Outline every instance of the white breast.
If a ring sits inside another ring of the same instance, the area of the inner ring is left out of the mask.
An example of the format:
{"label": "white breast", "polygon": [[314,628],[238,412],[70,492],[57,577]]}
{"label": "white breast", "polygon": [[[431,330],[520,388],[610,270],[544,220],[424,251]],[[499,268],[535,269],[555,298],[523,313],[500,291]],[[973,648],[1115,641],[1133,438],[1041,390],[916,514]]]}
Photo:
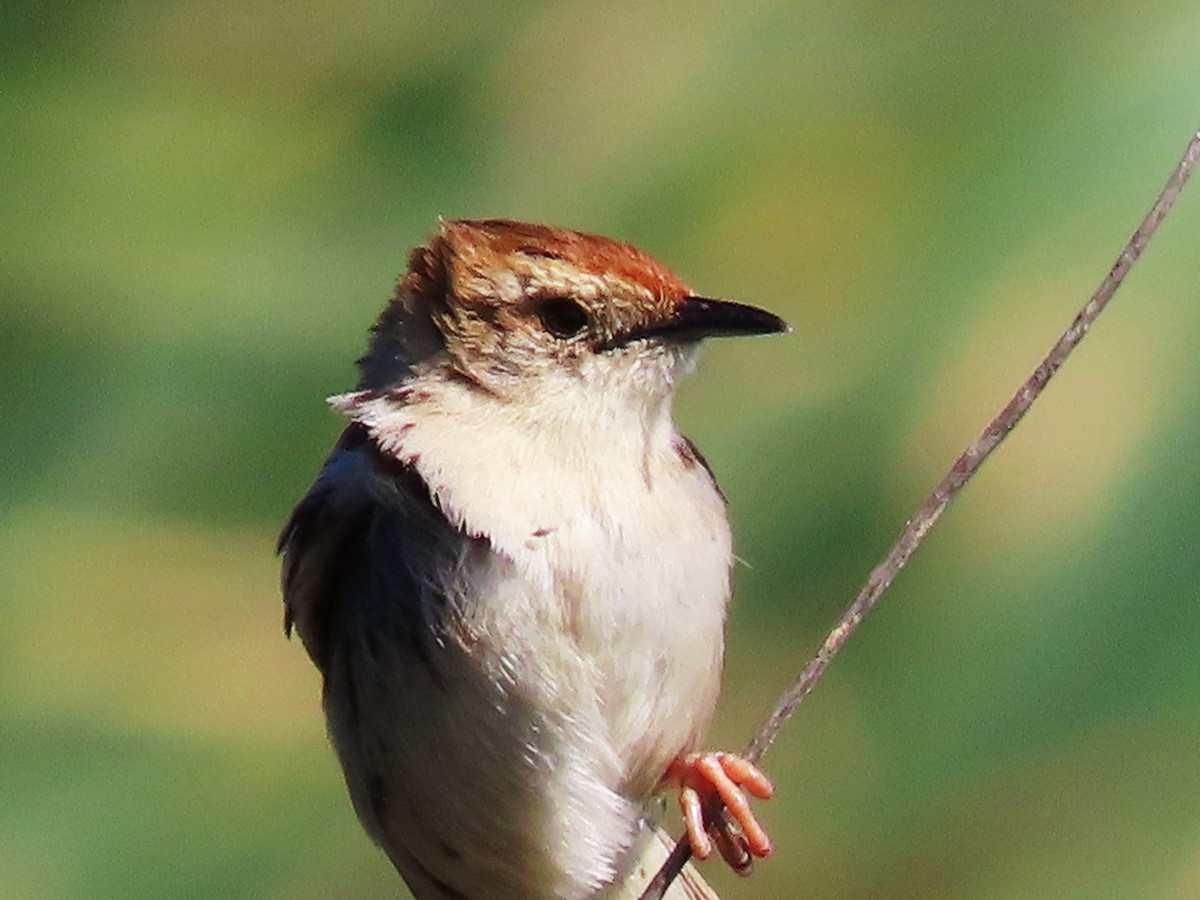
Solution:
{"label": "white breast", "polygon": [[[417,468],[442,511],[471,534],[487,538],[497,555],[462,610],[462,638],[476,662],[554,720],[569,723],[560,733],[569,746],[545,749],[546,758],[574,759],[571,771],[546,771],[545,796],[580,813],[598,784],[579,785],[590,778],[641,807],[676,754],[692,749],[707,726],[719,689],[725,606],[728,598],[731,540],[722,500],[711,478],[675,431],[667,413],[648,421],[566,413],[552,426],[530,423],[503,406],[458,410],[454,404],[474,402],[450,388],[429,409],[370,400],[356,405],[355,413],[384,449]],[[629,822],[612,822],[613,836],[629,842]]]}

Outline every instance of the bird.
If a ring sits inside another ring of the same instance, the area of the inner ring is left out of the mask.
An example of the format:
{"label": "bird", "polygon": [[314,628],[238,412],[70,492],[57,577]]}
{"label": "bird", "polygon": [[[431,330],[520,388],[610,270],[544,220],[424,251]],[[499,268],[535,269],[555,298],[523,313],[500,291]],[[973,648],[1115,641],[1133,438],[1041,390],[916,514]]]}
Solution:
{"label": "bird", "polygon": [[[354,811],[418,900],[574,900],[639,896],[638,883],[670,847],[658,822],[664,796],[676,791],[692,851],[704,858],[715,848],[739,871],[772,847],[747,798],[767,798],[774,788],[758,767],[737,754],[699,750],[719,693],[733,553],[725,499],[702,453],[672,422],[672,397],[705,338],[784,332],[785,321],[761,308],[697,295],[665,266],[630,243],[573,230],[504,219],[440,220],[435,234],[413,250],[392,298],[374,325],[355,388],[328,400],[349,422],[279,535],[286,633],[296,632],[322,677],[322,705]],[[690,865],[667,897],[716,897]]]}

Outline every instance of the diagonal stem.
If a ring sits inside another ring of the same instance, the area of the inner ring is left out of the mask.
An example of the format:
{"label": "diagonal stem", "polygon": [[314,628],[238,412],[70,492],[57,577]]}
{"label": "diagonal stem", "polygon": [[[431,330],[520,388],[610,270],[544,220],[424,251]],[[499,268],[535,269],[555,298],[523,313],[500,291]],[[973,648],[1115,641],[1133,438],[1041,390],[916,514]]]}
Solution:
{"label": "diagonal stem", "polygon": [[[1200,130],[1192,136],[1180,160],[1138,228],[1132,234],[1104,279],[1030,376],[1023,383],[975,441],[966,448],[914,513],[881,562],[872,570],[857,596],[840,616],[813,657],[779,699],[772,713],[764,720],[745,751],[746,758],[756,763],[776,739],[781,729],[816,684],[821,675],[922,542],[948,505],[1021,419],[1106,306],[1173,206],[1200,158]],[[660,900],[691,855],[686,836],[678,842],[665,863],[641,895],[640,900]]]}

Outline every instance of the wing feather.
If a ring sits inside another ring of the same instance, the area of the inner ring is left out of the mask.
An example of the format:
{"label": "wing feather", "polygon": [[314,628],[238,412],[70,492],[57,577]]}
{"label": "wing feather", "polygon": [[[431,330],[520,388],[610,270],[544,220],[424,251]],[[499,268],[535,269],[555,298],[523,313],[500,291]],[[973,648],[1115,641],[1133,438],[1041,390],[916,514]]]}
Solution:
{"label": "wing feather", "polygon": [[422,479],[415,471],[380,452],[363,426],[353,424],[345,430],[309,491],[296,507],[279,537],[278,552],[283,556],[282,587],[285,608],[284,623],[288,635],[295,628],[317,667],[327,676],[333,650],[343,641],[399,640],[422,655],[444,626],[448,605],[445,590],[448,574],[456,571],[471,540],[454,527],[435,506]]}

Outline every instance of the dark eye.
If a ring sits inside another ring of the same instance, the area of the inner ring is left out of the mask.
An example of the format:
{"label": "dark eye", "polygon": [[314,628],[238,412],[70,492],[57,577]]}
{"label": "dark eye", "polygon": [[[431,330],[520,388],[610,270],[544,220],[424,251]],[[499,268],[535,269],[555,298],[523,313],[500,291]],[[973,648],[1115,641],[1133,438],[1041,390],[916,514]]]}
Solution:
{"label": "dark eye", "polygon": [[575,335],[586,329],[589,324],[588,313],[578,302],[565,297],[555,297],[542,300],[538,307],[538,316],[546,331],[558,338],[565,339]]}

